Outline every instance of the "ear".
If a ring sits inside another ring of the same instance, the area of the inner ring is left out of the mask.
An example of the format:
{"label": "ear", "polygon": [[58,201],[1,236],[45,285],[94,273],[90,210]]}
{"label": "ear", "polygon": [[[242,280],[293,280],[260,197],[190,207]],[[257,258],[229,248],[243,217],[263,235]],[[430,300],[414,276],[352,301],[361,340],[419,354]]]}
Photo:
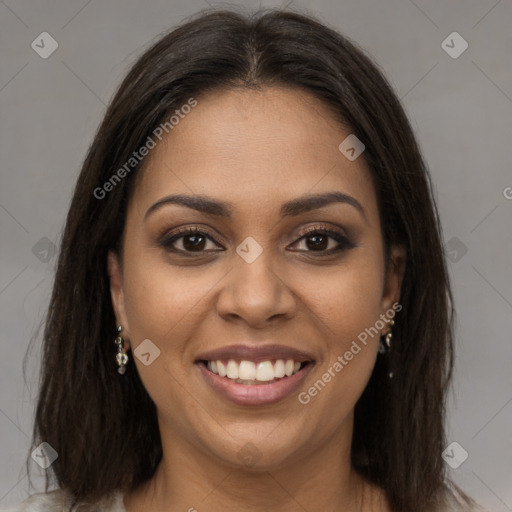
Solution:
{"label": "ear", "polygon": [[391,309],[393,304],[400,302],[400,293],[406,266],[406,259],[407,255],[405,247],[401,245],[393,245],[390,250],[390,255],[387,276],[383,291],[381,306],[381,313],[384,314]]}
{"label": "ear", "polygon": [[122,333],[122,337],[125,338],[125,342],[127,344],[126,338],[129,338],[129,327],[126,315],[125,308],[123,283],[121,265],[118,255],[112,251],[108,251],[107,261],[108,273],[110,281],[110,288],[112,304],[116,318],[116,329],[119,324],[123,327]]}

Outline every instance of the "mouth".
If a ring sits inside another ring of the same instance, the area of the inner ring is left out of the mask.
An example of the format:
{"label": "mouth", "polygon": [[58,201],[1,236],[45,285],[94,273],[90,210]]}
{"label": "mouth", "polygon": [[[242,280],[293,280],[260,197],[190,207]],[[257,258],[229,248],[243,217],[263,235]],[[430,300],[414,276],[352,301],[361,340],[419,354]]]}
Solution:
{"label": "mouth", "polygon": [[204,360],[200,361],[208,370],[214,374],[240,384],[249,385],[267,385],[292,376],[296,374],[308,364],[313,362],[307,361],[302,362],[291,359],[286,359],[268,360],[257,362],[245,360],[237,361],[233,359],[227,360]]}
{"label": "mouth", "polygon": [[234,346],[216,350],[200,356],[195,362],[205,381],[213,390],[224,398],[239,405],[264,405],[278,402],[290,396],[301,384],[316,362],[311,355],[297,350],[275,345],[262,347]]}

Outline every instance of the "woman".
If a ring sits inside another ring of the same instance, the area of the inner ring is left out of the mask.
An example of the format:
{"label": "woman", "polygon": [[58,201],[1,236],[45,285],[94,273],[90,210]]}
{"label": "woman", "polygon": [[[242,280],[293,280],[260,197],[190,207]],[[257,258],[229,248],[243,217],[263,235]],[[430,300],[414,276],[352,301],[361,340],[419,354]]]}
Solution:
{"label": "woman", "polygon": [[475,504],[449,481],[441,455],[446,445],[444,426],[445,395],[453,367],[451,291],[442,250],[441,229],[427,171],[401,105],[376,66],[348,40],[311,17],[285,11],[265,11],[251,17],[232,11],[204,12],[159,40],[133,66],[112,102],[87,155],[69,211],[44,336],[44,359],[32,446],[59,490],[33,495],[14,510],[84,510],[137,511],[190,510],[424,512],[468,509]]}

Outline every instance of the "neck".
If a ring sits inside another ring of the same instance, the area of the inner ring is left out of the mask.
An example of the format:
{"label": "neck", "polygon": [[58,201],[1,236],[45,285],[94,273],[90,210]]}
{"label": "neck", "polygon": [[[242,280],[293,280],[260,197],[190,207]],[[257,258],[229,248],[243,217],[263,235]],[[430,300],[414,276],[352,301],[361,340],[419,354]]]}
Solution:
{"label": "neck", "polygon": [[350,461],[350,442],[339,442],[343,439],[351,440],[342,434],[320,446],[316,445],[314,451],[290,458],[288,462],[273,466],[260,467],[229,464],[194,446],[172,440],[174,436],[163,436],[163,458],[152,479],[135,491],[125,496],[126,511],[155,511],[224,512],[228,510],[249,510],[253,512],[294,512],[301,510],[329,512],[388,511],[382,492],[367,483],[352,469]]}

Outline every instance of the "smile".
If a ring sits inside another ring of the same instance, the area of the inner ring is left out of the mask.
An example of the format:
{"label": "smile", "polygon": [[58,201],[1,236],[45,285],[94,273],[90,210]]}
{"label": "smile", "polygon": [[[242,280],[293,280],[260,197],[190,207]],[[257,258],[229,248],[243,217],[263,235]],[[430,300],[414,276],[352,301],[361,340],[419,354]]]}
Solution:
{"label": "smile", "polygon": [[248,360],[237,361],[230,359],[229,361],[213,360],[206,362],[207,368],[213,373],[231,380],[240,384],[252,385],[267,384],[296,374],[305,363],[288,359],[287,360],[279,359],[275,361],[268,360],[259,362],[248,361]]}
{"label": "smile", "polygon": [[195,364],[207,385],[220,397],[238,405],[248,406],[273,404],[289,397],[299,388],[314,365],[315,361],[312,355],[292,348],[276,345],[258,346],[238,345],[222,348],[202,354],[196,359]]}

